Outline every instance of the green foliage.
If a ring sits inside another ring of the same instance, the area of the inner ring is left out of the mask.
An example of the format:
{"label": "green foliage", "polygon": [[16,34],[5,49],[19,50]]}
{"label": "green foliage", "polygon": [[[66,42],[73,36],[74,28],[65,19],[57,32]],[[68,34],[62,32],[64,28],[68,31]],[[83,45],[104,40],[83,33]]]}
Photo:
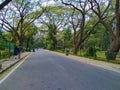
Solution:
{"label": "green foliage", "polygon": [[101,48],[100,47],[96,47],[96,51],[101,51]]}
{"label": "green foliage", "polygon": [[0,52],[0,59],[7,58],[12,54],[8,51],[10,50],[3,50],[1,51]]}
{"label": "green foliage", "polygon": [[55,33],[54,29],[54,25],[50,24],[49,27],[47,39],[48,41],[47,40],[48,44],[48,49],[53,50],[54,46],[54,39],[56,38],[55,35],[54,31]]}
{"label": "green foliage", "polygon": [[64,30],[63,35],[64,45],[66,48],[70,48],[70,43],[72,34],[70,28],[66,28],[68,29]]}
{"label": "green foliage", "polygon": [[7,32],[3,32],[3,34],[2,34],[5,40],[7,41],[11,41],[13,39],[12,34],[13,33]]}
{"label": "green foliage", "polygon": [[[18,43],[20,37],[22,41],[23,39],[23,45],[27,47],[27,43],[30,49],[32,47],[37,47],[39,46],[44,47],[48,49],[53,50],[56,48],[54,47],[59,47],[56,49],[60,49],[71,48],[74,50],[73,45],[72,46],[74,39],[73,41],[72,35],[73,37],[73,33],[71,29],[72,28],[67,28],[63,31],[57,29],[62,26],[64,28],[67,26],[69,26],[71,22],[68,21],[73,18],[73,21],[75,21],[74,26],[75,28],[77,25],[77,20],[80,20],[80,22],[82,21],[81,14],[79,11],[80,10],[75,10],[73,14],[73,12],[74,8],[72,8],[69,6],[62,5],[58,6],[46,6],[48,7],[34,6],[37,5],[37,2],[32,2],[28,0],[13,0],[13,2],[11,3],[10,10],[6,10],[6,13],[5,20],[8,20],[6,24],[7,26],[8,27],[4,27],[10,32],[4,32],[3,35],[7,41],[12,41],[17,44],[20,44]],[[92,33],[87,39],[81,46],[80,48],[83,49],[83,48],[87,49],[86,54],[86,56],[96,56],[96,51],[105,50],[106,50],[109,48],[110,44],[110,37],[103,25],[99,24],[93,29],[93,25],[99,20],[97,16],[91,11],[86,12],[86,10],[89,8],[85,7],[83,8],[87,9],[82,13],[86,13],[85,20],[85,28],[83,32],[79,25],[76,31],[78,37],[75,41],[80,40],[80,36],[79,33],[83,33],[83,38],[81,38],[81,40],[90,32],[92,31]],[[108,23],[113,19],[110,19],[114,16],[115,6],[115,2],[117,1],[111,0],[111,2],[112,2],[109,9],[107,11],[106,7],[108,3],[105,2],[105,0],[103,0],[97,3],[100,4],[100,8],[99,6],[100,11],[99,14],[105,11],[106,9],[106,13],[101,14],[101,17]],[[44,34],[45,38],[40,41],[36,41],[39,40],[34,38],[37,32],[37,27],[32,23],[42,15],[46,22],[44,23],[43,24],[44,27],[39,29],[45,30],[43,29],[48,28],[48,32]],[[0,50],[3,50],[8,49],[7,44],[4,40],[0,39]],[[109,52],[106,53],[107,58],[109,58],[111,59],[114,54],[115,53]],[[81,3],[77,0],[67,0],[70,1],[65,3],[69,3],[74,4],[77,2],[78,4]],[[47,12],[49,12],[51,16],[48,17],[43,15],[44,11]],[[0,54],[1,55],[4,57],[6,52],[2,51]],[[83,9],[78,7],[80,6],[75,5],[78,9]],[[84,3],[83,3],[79,5],[82,5],[83,7]],[[76,16],[80,17],[76,19]],[[22,19],[24,19],[23,22],[22,21],[21,23]],[[68,24],[66,25],[64,27],[64,24]],[[60,24],[60,26],[56,25],[59,24]],[[110,1],[108,0],[107,0],[107,2]],[[11,8],[15,8],[13,9],[11,9]],[[71,15],[74,14],[73,16]],[[23,16],[22,18],[20,17]],[[13,23],[13,28],[12,26]],[[59,39],[58,37],[59,34]]]}
{"label": "green foliage", "polygon": [[47,47],[49,50],[53,50],[54,46],[53,48],[53,42],[51,41],[49,41],[49,45],[48,43]]}
{"label": "green foliage", "polygon": [[4,49],[8,48],[8,43],[2,39],[0,39],[0,50],[6,50]]}
{"label": "green foliage", "polygon": [[114,60],[117,54],[117,52],[112,52],[109,51],[105,52],[105,55],[108,60]]}
{"label": "green foliage", "polygon": [[51,50],[55,49],[54,48],[54,43],[55,45],[54,40],[55,39],[56,39],[55,33],[54,26],[53,24],[49,24],[48,30],[49,28],[48,32],[45,33],[45,37],[43,41],[44,46],[48,49]]}
{"label": "green foliage", "polygon": [[86,52],[85,56],[92,56],[96,57],[96,51],[95,47],[90,46],[90,48],[89,46]]}
{"label": "green foliage", "polygon": [[86,40],[84,44],[86,48],[90,46],[92,46],[92,47],[97,45],[99,42],[99,37],[97,35],[93,34],[91,34],[89,38]]}
{"label": "green foliage", "polygon": [[68,7],[64,6],[47,6],[46,9],[46,11],[50,11],[52,13],[56,13],[60,15],[63,13],[63,10],[71,11],[72,9]]}
{"label": "green foliage", "polygon": [[[92,33],[87,39],[84,44],[86,48],[92,45],[92,46],[96,46],[98,48],[99,46],[99,50],[107,50],[109,48],[110,44],[110,37],[107,31],[104,30],[106,29],[102,26],[104,25],[98,24],[94,30],[94,32],[92,32]],[[89,26],[88,28],[90,28]]]}
{"label": "green foliage", "polygon": [[42,15],[44,11],[45,10],[40,9],[42,10],[35,11],[31,13],[26,16],[28,20],[29,19],[32,19],[40,17],[40,15]]}
{"label": "green foliage", "polygon": [[100,41],[100,45],[102,50],[107,50],[110,46],[110,37],[107,31],[103,31],[103,33],[99,36],[101,36]]}

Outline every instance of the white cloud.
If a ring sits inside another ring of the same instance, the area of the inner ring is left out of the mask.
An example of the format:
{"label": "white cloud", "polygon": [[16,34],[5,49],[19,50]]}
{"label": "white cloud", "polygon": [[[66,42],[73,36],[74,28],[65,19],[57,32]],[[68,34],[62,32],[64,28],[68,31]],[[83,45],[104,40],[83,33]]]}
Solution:
{"label": "white cloud", "polygon": [[38,0],[32,0],[29,2],[36,2],[40,0]]}
{"label": "white cloud", "polygon": [[52,0],[48,0],[50,1],[46,1],[42,3],[42,6],[50,6],[55,5],[55,2]]}

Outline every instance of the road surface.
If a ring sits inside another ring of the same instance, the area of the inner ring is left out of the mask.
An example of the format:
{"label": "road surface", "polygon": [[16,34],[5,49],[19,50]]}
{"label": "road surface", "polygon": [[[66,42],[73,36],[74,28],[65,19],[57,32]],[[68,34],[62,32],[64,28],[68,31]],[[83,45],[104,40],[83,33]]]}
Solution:
{"label": "road surface", "polygon": [[34,52],[11,74],[6,78],[3,81],[0,85],[0,90],[120,90],[120,73],[115,72],[98,67],[83,63],[69,58],[66,57],[68,56],[61,56],[42,49],[39,49],[39,51]]}

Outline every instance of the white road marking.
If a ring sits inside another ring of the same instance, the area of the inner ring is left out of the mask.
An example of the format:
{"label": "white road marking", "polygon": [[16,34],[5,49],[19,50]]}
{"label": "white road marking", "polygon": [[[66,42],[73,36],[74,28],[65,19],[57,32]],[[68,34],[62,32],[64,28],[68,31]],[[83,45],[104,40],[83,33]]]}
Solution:
{"label": "white road marking", "polygon": [[22,61],[12,70],[2,79],[0,80],[0,84],[1,84],[13,73],[23,62],[27,59],[29,55],[26,57],[25,57],[23,61]]}

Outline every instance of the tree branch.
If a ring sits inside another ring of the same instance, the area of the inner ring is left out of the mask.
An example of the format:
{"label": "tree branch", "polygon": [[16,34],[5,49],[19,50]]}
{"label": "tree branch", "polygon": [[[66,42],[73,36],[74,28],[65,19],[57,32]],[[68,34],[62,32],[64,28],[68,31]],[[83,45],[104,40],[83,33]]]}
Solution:
{"label": "tree branch", "polygon": [[0,4],[0,10],[4,8],[7,4],[8,4],[13,0],[6,0]]}

